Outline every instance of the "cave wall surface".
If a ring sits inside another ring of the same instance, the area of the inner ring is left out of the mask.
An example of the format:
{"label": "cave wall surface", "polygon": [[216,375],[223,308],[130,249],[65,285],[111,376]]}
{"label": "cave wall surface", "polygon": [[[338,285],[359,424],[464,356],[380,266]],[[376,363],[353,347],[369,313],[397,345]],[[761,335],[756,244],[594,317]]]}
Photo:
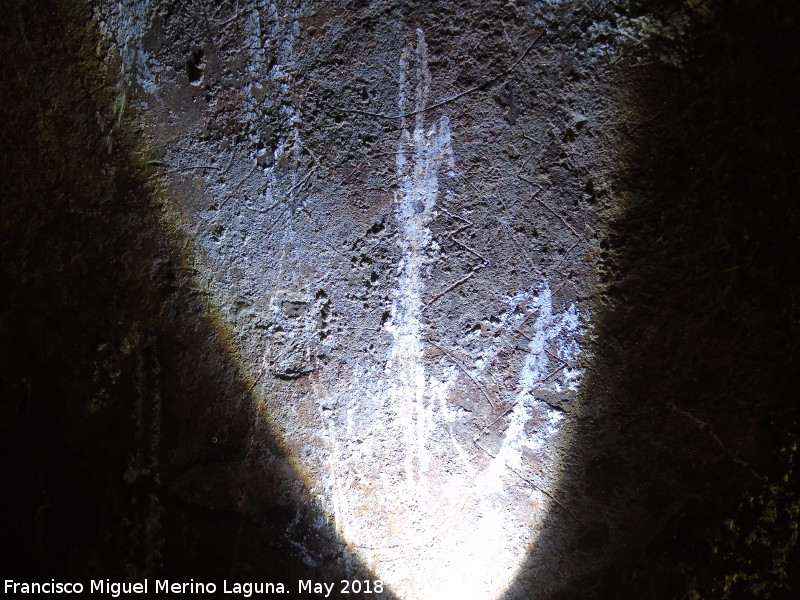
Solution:
{"label": "cave wall surface", "polygon": [[520,2],[127,1],[50,3],[13,0],[3,21],[0,96],[3,171],[0,300],[4,538],[14,551],[3,577],[20,581],[169,580],[282,582],[298,598],[297,580],[381,579],[385,591],[350,595],[377,598],[793,598],[798,592],[797,391],[798,92],[800,13],[792,2]]}

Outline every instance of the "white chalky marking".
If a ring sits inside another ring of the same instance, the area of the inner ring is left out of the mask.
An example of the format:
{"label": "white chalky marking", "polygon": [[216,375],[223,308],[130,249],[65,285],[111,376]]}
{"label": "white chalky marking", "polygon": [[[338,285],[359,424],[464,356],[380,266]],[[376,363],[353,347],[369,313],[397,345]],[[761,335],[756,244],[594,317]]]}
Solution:
{"label": "white chalky marking", "polygon": [[[426,394],[420,319],[423,308],[422,299],[423,288],[422,271],[429,259],[425,255],[432,242],[429,226],[438,194],[438,172],[446,162],[452,169],[453,161],[449,120],[445,116],[429,128],[425,127],[424,119],[421,113],[416,115],[413,132],[403,127],[397,157],[397,172],[400,189],[395,198],[397,219],[401,226],[403,258],[399,268],[398,284],[387,329],[391,333],[393,341],[386,369],[391,400],[403,425],[405,446],[405,475],[409,493],[426,493],[424,475],[431,459],[425,444],[433,422],[434,400]],[[427,63],[427,48],[422,30],[418,30],[416,57],[418,63],[415,111],[424,109],[430,89],[430,75]],[[400,59],[399,110],[404,113],[407,109],[407,52]]]}

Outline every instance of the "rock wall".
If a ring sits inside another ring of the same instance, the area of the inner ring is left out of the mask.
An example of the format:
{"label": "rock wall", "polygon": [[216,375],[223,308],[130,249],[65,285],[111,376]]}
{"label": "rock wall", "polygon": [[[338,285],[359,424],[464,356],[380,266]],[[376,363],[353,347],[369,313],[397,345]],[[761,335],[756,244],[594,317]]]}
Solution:
{"label": "rock wall", "polygon": [[797,10],[782,1],[760,11],[741,3],[481,2],[172,2],[152,0],[48,4],[14,0],[3,28],[3,162],[10,176],[3,194],[2,303],[5,479],[4,526],[20,547],[8,569],[13,579],[283,581],[294,594],[297,580],[380,579],[384,589],[354,596],[403,598],[778,597],[796,590],[798,504],[793,466],[797,452],[796,285],[791,277],[797,222],[794,147],[798,105],[786,85],[797,66]]}

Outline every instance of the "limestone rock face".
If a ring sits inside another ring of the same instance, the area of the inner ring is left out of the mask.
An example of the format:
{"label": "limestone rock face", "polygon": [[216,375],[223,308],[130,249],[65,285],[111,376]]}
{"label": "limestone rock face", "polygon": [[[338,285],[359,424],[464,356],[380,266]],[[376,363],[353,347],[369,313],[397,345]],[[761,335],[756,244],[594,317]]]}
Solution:
{"label": "limestone rock face", "polygon": [[[793,589],[786,570],[797,550],[798,498],[791,492],[798,438],[796,408],[783,405],[797,378],[779,380],[752,365],[740,340],[760,352],[765,365],[790,364],[797,351],[795,322],[783,329],[797,284],[782,289],[795,239],[786,234],[764,244],[779,221],[797,225],[797,209],[752,209],[748,199],[768,193],[779,205],[796,187],[786,131],[772,116],[778,107],[796,125],[798,109],[784,98],[726,83],[732,68],[709,58],[753,9],[697,1],[649,9],[636,2],[404,2],[103,0],[45,10],[39,3],[15,0],[4,28],[4,161],[11,175],[4,197],[2,299],[3,389],[11,398],[3,421],[12,458],[7,477],[20,492],[7,500],[13,535],[27,539],[10,576],[92,578],[283,582],[289,593],[310,593],[297,580],[371,582],[350,596],[415,600],[454,598],[730,597],[744,580],[749,593]],[[741,81],[773,82],[793,71],[797,57],[776,51],[769,71],[741,61]],[[729,132],[760,168],[772,161],[783,169],[768,186],[724,142]],[[796,35],[798,25],[775,10],[753,16],[760,31]],[[767,539],[766,522],[793,532],[765,543],[764,564],[749,563],[743,540]],[[778,149],[763,148],[758,133],[728,126],[737,117],[760,123]],[[741,268],[768,264],[763,281],[738,279]],[[766,313],[757,329],[735,315]]]}
{"label": "limestone rock face", "polygon": [[[580,260],[597,242],[583,233],[597,215],[580,193],[581,179],[548,144],[544,118],[527,99],[542,91],[560,97],[568,91],[524,81],[538,57],[553,51],[533,17],[522,8],[504,7],[510,20],[503,40],[493,40],[467,80],[456,66],[476,37],[472,28],[445,30],[442,16],[418,11],[399,6],[382,15],[310,3],[286,7],[263,2],[216,9],[211,33],[162,4],[100,7],[99,16],[121,54],[122,72],[149,145],[164,161],[160,176],[168,208],[190,240],[192,265],[203,279],[242,370],[253,382],[252,392],[320,514],[342,544],[402,598],[498,596],[510,584],[554,506],[552,493],[571,405],[580,384],[579,355],[584,320],[574,295],[592,288],[591,264]],[[559,165],[561,185],[548,182],[541,161]],[[521,232],[527,226],[540,230],[549,245],[539,246]],[[537,149],[539,156],[509,157],[507,147]],[[483,89],[467,83],[477,77],[492,81]]]}

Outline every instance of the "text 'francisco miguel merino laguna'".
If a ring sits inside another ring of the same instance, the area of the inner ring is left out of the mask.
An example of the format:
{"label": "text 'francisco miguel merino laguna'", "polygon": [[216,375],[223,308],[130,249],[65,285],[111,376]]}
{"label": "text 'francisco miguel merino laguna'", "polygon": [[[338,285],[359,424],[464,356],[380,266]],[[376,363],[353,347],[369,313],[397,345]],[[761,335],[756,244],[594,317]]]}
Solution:
{"label": "text 'francisco miguel merino laguna'", "polygon": [[[238,595],[248,598],[254,595],[291,593],[290,588],[282,583],[262,582],[229,582],[224,579],[221,586],[210,582],[196,582],[192,579],[188,582],[171,582],[167,580],[155,580],[153,587],[148,580],[136,583],[122,582],[113,582],[109,580],[91,580],[88,585],[77,582],[58,582],[53,579],[48,582],[19,582],[6,578],[4,585],[4,594],[82,594],[86,591],[91,594],[102,594],[117,598],[123,595],[134,594],[146,594],[154,590],[155,594],[215,594],[220,586],[222,593]],[[316,594],[327,598],[335,591],[341,594],[360,593],[379,594],[384,591],[383,583],[379,580],[341,580],[339,584],[306,580],[298,580],[296,589],[298,593]]]}

